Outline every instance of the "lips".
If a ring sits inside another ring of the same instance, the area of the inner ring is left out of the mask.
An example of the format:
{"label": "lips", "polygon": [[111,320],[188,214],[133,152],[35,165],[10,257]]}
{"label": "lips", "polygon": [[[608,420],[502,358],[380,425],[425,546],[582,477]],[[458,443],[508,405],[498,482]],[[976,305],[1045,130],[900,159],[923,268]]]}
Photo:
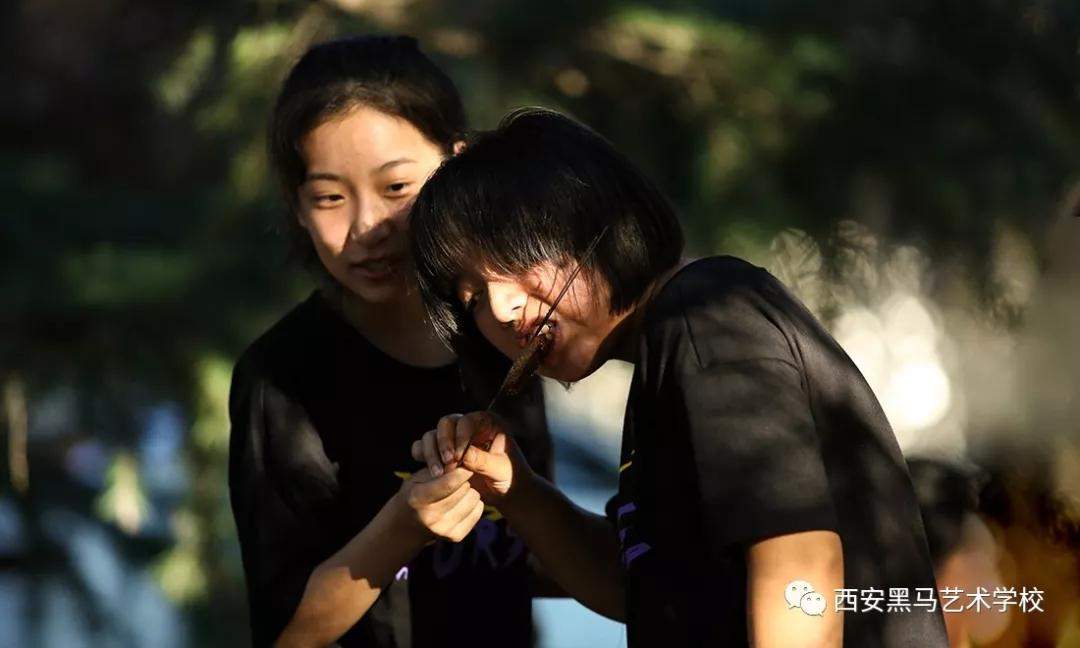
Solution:
{"label": "lips", "polygon": [[392,256],[385,256],[366,259],[362,261],[349,263],[350,270],[368,279],[377,280],[389,278],[395,274],[400,266],[402,258],[402,255]]}
{"label": "lips", "polygon": [[[522,332],[518,334],[517,341],[519,348],[524,348],[528,343],[533,332],[536,331],[536,327],[539,323],[541,319],[535,319],[522,329]],[[552,347],[558,339],[559,332],[558,327],[558,322],[553,319],[549,319],[544,326],[544,330],[548,332],[552,340]]]}

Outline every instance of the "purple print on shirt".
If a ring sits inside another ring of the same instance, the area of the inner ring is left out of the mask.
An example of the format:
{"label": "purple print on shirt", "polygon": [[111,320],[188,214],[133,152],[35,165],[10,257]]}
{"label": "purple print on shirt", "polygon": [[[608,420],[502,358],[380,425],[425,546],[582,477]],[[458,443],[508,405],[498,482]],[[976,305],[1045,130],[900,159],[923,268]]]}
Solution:
{"label": "purple print on shirt", "polygon": [[648,552],[652,548],[646,542],[633,542],[634,529],[633,520],[633,514],[638,510],[633,501],[618,507],[616,521],[622,554],[622,565],[627,569],[635,559]]}

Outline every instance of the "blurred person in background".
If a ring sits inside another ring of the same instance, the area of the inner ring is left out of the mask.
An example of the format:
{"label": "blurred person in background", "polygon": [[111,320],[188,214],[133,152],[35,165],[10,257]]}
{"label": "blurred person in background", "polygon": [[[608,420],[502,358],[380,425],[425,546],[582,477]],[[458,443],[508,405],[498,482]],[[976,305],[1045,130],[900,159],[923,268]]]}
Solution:
{"label": "blurred person in background", "polygon": [[[685,262],[681,227],[671,206],[646,177],[599,135],[557,112],[528,108],[508,116],[497,130],[477,136],[463,153],[445,163],[420,193],[412,211],[414,256],[432,321],[446,338],[478,331],[507,356],[516,356],[552,307],[551,348],[538,365],[540,374],[563,381],[580,380],[613,356],[636,363],[625,416],[619,490],[603,517],[583,511],[530,468],[502,418],[485,411],[447,418],[413,445],[413,456],[433,469],[463,465],[487,480],[484,488],[560,586],[591,609],[627,623],[629,645],[896,648],[945,648],[949,644],[936,596],[933,567],[910,477],[889,423],[869,386],[846,354],[806,309],[769,272],[727,255]],[[895,588],[926,592],[928,605],[885,611],[833,609],[838,588],[854,593]]]}
{"label": "blurred person in background", "polygon": [[1015,455],[986,458],[988,478],[979,491],[978,512],[995,541],[998,550],[997,571],[1008,588],[1036,590],[1040,593],[1037,609],[1029,605],[1025,610],[1013,604],[1008,623],[999,636],[971,644],[988,648],[1072,648],[1080,646],[1080,513],[1075,492],[1061,491],[1053,482],[1046,461]]}
{"label": "blurred person in background", "polygon": [[[975,593],[980,586],[991,593],[1005,585],[998,567],[1002,552],[997,540],[978,512],[979,498],[975,481],[958,468],[943,462],[930,459],[910,459],[908,465],[920,506],[939,588],[956,588],[965,593]],[[968,648],[985,645],[1002,635],[1010,620],[1011,610],[993,607],[974,609],[965,606],[971,601],[964,598],[961,612],[949,612],[944,615],[951,648]]]}
{"label": "blurred person in background", "polygon": [[[414,38],[369,36],[329,42],[313,47],[295,64],[281,89],[270,124],[270,157],[289,208],[286,226],[298,255],[319,278],[321,286],[253,343],[235,365],[230,396],[231,431],[229,485],[248,590],[251,628],[256,645],[432,646],[481,604],[495,633],[473,645],[524,646],[532,644],[531,598],[525,548],[495,511],[487,511],[464,469],[411,472],[410,444],[447,412],[475,410],[485,394],[464,391],[460,374],[492,364],[492,374],[500,377],[508,365],[492,348],[475,347],[467,367],[434,335],[411,277],[406,213],[422,185],[443,160],[461,149],[467,126],[462,102],[451,80],[421,52]],[[539,466],[548,466],[550,449],[541,418],[522,442]]]}

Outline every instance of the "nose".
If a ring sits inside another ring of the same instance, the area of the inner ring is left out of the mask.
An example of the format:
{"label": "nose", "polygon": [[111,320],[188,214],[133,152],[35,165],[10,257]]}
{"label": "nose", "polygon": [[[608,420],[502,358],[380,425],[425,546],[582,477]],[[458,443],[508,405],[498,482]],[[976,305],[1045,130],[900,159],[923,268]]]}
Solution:
{"label": "nose", "polygon": [[349,237],[356,242],[368,247],[376,245],[389,236],[393,229],[393,219],[394,213],[380,200],[368,198],[356,201],[356,206],[350,226]]}
{"label": "nose", "polygon": [[499,282],[492,282],[487,284],[486,289],[492,314],[499,323],[509,323],[521,318],[527,299],[526,293],[513,284]]}

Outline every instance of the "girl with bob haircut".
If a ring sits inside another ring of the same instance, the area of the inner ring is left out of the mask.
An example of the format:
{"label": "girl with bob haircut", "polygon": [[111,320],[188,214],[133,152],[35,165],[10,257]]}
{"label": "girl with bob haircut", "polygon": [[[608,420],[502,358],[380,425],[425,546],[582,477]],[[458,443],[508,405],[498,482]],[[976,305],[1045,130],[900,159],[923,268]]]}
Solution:
{"label": "girl with bob haircut", "polygon": [[[509,115],[496,130],[477,136],[463,153],[445,162],[419,194],[412,211],[413,250],[424,298],[436,328],[449,340],[481,334],[508,357],[518,354],[555,301],[545,334],[552,340],[538,373],[564,381],[580,380],[612,357],[636,363],[626,410],[619,490],[602,517],[579,509],[531,467],[503,417],[485,411],[448,417],[413,445],[413,456],[431,466],[464,467],[486,480],[486,493],[564,590],[597,612],[627,622],[630,646],[844,646],[863,648],[948,647],[923,525],[904,460],[878,401],[850,359],[806,309],[767,271],[728,255],[682,262],[683,237],[674,211],[653,185],[603,138],[567,117],[546,110],[526,109]],[[555,298],[580,266],[562,301]]]}
{"label": "girl with bob haircut", "polygon": [[[498,379],[509,364],[488,346],[478,346],[464,367],[434,334],[415,286],[408,253],[408,209],[424,182],[443,160],[461,148],[466,129],[465,112],[453,83],[419,49],[413,38],[368,36],[328,42],[313,47],[295,64],[283,85],[270,122],[270,158],[289,208],[286,226],[296,254],[320,279],[321,286],[248,347],[235,367],[230,397],[231,424],[229,486],[248,590],[253,642],[260,646],[433,646],[481,600],[499,636],[474,645],[523,646],[532,645],[531,601],[525,548],[495,511],[487,511],[466,470],[435,467],[415,472],[409,444],[448,412],[473,410],[491,394],[464,392],[459,371],[471,371],[473,384],[488,370]],[[521,442],[545,473],[550,447],[534,406],[516,411],[534,434]]]}

